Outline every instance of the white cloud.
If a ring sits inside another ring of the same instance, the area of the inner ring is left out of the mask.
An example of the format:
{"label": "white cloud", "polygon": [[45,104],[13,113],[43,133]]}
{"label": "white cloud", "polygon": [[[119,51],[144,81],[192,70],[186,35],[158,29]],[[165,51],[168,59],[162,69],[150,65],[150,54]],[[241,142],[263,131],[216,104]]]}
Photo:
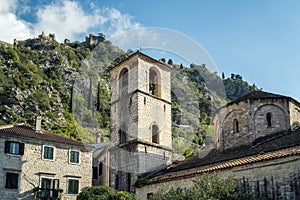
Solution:
{"label": "white cloud", "polygon": [[55,2],[37,9],[37,23],[29,23],[18,18],[16,14],[17,2],[16,0],[5,0],[1,2],[0,11],[0,27],[5,27],[4,31],[0,31],[0,39],[11,43],[15,37],[20,40],[31,37],[35,37],[43,31],[47,34],[52,33],[56,34],[56,39],[61,42],[66,38],[73,40],[79,39],[78,37],[83,34],[88,34],[93,31],[102,32],[106,35],[110,36],[118,33],[124,31],[140,27],[139,23],[134,22],[130,15],[121,13],[119,10],[112,8],[98,8],[94,5],[90,5],[93,9],[92,12],[85,12],[78,2],[66,0],[59,2]]}
{"label": "white cloud", "polygon": [[16,0],[6,0],[8,1],[3,1],[1,2],[0,11],[0,25],[1,29],[0,36],[0,40],[6,41],[7,42],[12,43],[14,38],[19,38],[23,39],[28,38],[32,35],[30,28],[30,24],[25,22],[25,21],[18,19],[15,13],[16,11],[17,4]]}

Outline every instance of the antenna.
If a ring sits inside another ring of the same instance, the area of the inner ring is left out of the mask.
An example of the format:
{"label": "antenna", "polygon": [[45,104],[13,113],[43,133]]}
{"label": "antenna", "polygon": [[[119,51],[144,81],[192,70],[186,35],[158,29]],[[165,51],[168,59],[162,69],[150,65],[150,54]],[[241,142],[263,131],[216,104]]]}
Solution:
{"label": "antenna", "polygon": [[139,50],[141,53],[141,44],[139,44]]}

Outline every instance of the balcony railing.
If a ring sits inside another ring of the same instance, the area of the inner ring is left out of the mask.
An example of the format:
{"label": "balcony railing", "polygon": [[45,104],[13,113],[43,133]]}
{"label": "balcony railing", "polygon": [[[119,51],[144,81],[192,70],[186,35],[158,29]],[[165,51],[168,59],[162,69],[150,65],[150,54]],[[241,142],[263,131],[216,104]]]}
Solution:
{"label": "balcony railing", "polygon": [[41,188],[37,188],[35,189],[36,195],[36,199],[39,200],[57,200],[59,196],[59,194],[63,192],[63,190],[61,189],[53,189]]}

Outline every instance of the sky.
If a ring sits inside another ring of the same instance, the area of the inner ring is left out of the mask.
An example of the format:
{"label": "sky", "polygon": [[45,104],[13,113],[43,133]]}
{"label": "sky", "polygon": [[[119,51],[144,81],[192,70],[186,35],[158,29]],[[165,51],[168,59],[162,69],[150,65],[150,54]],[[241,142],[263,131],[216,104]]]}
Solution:
{"label": "sky", "polygon": [[129,31],[139,28],[154,27],[173,30],[188,37],[204,48],[216,65],[219,75],[223,72],[227,78],[232,73],[239,74],[251,84],[255,83],[260,88],[269,92],[290,96],[300,101],[299,77],[300,73],[300,1],[294,0],[281,1],[277,0],[255,0],[251,1],[241,0],[229,0],[225,1],[213,0],[196,0],[176,1],[166,0],[162,1],[154,0],[149,1],[133,0],[124,1],[118,0],[31,0],[1,0],[0,7],[0,40],[12,43],[14,38],[21,40],[36,37],[43,31],[47,34],[54,33],[57,40],[62,42],[65,38],[82,41],[91,33],[95,34],[104,33],[108,38],[125,31]]}

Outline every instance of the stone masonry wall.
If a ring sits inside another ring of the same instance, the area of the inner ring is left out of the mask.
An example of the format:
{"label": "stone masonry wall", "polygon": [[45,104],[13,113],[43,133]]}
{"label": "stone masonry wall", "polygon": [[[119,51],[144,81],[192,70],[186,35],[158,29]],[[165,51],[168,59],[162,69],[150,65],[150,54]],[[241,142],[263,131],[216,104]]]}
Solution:
{"label": "stone masonry wall", "polygon": [[[218,150],[222,151],[240,146],[246,145],[250,145],[255,139],[278,132],[290,129],[290,123],[295,123],[300,120],[300,108],[298,113],[297,109],[298,109],[295,105],[288,102],[288,99],[282,98],[284,99],[267,99],[249,100],[237,103],[232,104],[222,108],[218,111],[214,117],[213,121],[215,126],[215,134],[216,140],[215,144]],[[268,127],[267,122],[266,116],[267,112],[271,114],[271,127]],[[239,131],[234,131],[234,123],[233,125],[235,119],[238,120],[239,126]],[[290,114],[291,116],[293,121],[290,121]]]}
{"label": "stone masonry wall", "polygon": [[[289,116],[288,109],[289,111],[287,99],[264,99],[262,100],[256,100],[251,103],[251,106],[252,120],[254,123],[254,127],[255,139],[266,135],[289,129],[290,128],[289,123]],[[271,127],[267,127],[267,123],[266,116],[267,113],[271,113],[272,119],[272,125]]]}
{"label": "stone masonry wall", "polygon": [[[112,92],[111,105],[111,140],[116,146],[110,149],[110,186],[120,190],[130,191],[134,192],[133,184],[141,174],[166,167],[171,161],[172,144],[171,133],[171,86],[170,73],[171,69],[163,64],[148,58],[140,54],[136,54],[111,70],[111,88]],[[158,87],[160,87],[158,96],[149,94],[149,72],[150,68],[155,69],[158,76]],[[127,95],[119,95],[119,80],[120,74],[125,67],[128,71],[128,88]],[[158,126],[159,131],[158,144],[152,143],[152,125]],[[119,130],[124,130],[127,135],[127,141],[120,145]]]}
{"label": "stone masonry wall", "polygon": [[[69,150],[81,150],[76,146],[59,144],[54,142],[40,141],[32,139],[24,139],[0,136],[0,150],[1,148],[0,157],[0,196],[7,200],[20,198],[29,200],[34,199],[33,188],[39,187],[41,178],[59,179],[59,185],[60,189],[63,189],[63,193],[62,198],[70,200],[74,199],[75,200],[77,195],[71,195],[67,194],[68,186],[68,179],[74,179],[79,180],[79,192],[83,187],[91,186],[92,176],[92,153],[90,152],[80,151],[80,164],[75,164],[69,163]],[[11,140],[25,143],[24,155],[22,156],[4,154],[4,148],[5,140]],[[5,176],[6,172],[15,172],[19,173],[19,189],[5,189]],[[55,146],[54,160],[46,160],[42,159],[42,151],[43,145]]]}
{"label": "stone masonry wall", "polygon": [[292,128],[296,128],[294,127],[300,126],[300,108],[298,104],[291,101],[289,103],[290,122],[291,129]]}
{"label": "stone masonry wall", "polygon": [[[228,149],[248,144],[252,139],[251,137],[251,133],[249,123],[250,119],[249,118],[249,113],[248,115],[249,109],[248,102],[241,102],[238,104],[234,104],[227,107],[227,114],[223,122],[222,129],[222,133],[223,137],[222,139],[223,147],[224,149]],[[234,131],[234,120],[237,120],[239,124],[239,131]]]}
{"label": "stone masonry wall", "polygon": [[137,101],[138,107],[138,138],[152,143],[152,125],[157,125],[159,129],[159,144],[165,146],[172,147],[171,130],[171,104],[168,103],[154,97],[140,93],[139,92]]}

